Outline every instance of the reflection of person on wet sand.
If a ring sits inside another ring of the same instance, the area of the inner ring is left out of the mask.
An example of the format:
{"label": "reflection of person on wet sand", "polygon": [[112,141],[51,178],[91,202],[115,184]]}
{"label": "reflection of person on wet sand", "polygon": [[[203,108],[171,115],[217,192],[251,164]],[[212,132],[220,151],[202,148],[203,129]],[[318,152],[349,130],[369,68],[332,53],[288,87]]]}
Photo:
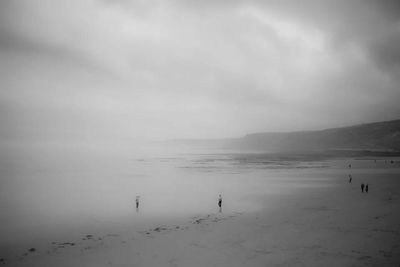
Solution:
{"label": "reflection of person on wet sand", "polygon": [[220,193],[218,200],[219,212],[222,212],[222,197]]}
{"label": "reflection of person on wet sand", "polygon": [[139,198],[141,197],[137,196],[136,197],[136,209],[138,212],[139,208]]}
{"label": "reflection of person on wet sand", "polygon": [[353,182],[352,181],[352,176],[353,175],[349,174],[349,183]]}
{"label": "reflection of person on wet sand", "polygon": [[364,184],[362,182],[361,187],[362,194],[364,191]]}
{"label": "reflection of person on wet sand", "polygon": [[368,184],[366,184],[365,188],[365,192],[368,193]]}

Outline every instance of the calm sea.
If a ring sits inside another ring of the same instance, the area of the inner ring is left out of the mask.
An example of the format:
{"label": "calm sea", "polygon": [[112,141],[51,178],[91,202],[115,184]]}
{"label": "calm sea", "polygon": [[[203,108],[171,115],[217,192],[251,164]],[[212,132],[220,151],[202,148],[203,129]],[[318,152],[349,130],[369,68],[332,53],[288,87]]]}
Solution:
{"label": "calm sea", "polygon": [[[327,186],[326,180],[334,173],[346,178],[349,171],[349,159],[333,159],[318,155],[298,155],[247,153],[238,153],[234,151],[174,150],[144,146],[119,147],[45,146],[37,145],[28,147],[3,147],[0,160],[0,241],[3,245],[18,242],[23,242],[53,235],[79,235],[100,229],[126,226],[139,228],[150,221],[172,218],[185,218],[199,214],[207,214],[219,212],[216,202],[220,193],[223,198],[223,212],[250,212],[265,204],[254,201],[259,196],[271,196],[289,194],[303,186]],[[354,171],[359,167],[372,165],[373,159],[361,161],[352,161]],[[136,211],[135,204],[135,197],[140,195],[140,208]]]}

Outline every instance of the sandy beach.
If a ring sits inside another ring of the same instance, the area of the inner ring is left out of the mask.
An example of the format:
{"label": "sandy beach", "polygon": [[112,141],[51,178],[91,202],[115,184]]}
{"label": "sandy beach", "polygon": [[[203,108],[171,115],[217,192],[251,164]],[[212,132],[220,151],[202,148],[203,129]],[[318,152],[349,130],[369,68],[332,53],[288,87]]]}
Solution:
{"label": "sandy beach", "polygon": [[[252,200],[262,208],[251,211],[231,208],[228,212],[219,213],[216,207],[215,212],[203,213],[189,217],[182,216],[171,219],[154,218],[132,228],[129,224],[112,225],[106,229],[94,229],[86,234],[71,231],[69,236],[51,240],[39,239],[14,247],[4,247],[1,257],[1,263],[5,266],[398,266],[400,262],[400,217],[398,213],[400,203],[399,166],[388,168],[366,168],[360,163],[360,167],[352,169],[353,179],[352,183],[348,182],[347,174],[349,170],[345,168],[293,171],[286,179],[281,177],[281,183],[290,190],[283,194],[277,194],[272,196],[254,195]],[[369,182],[369,193],[361,193],[360,183]]]}
{"label": "sandy beach", "polygon": [[0,267],[271,267],[332,267],[400,267],[400,0],[336,1],[319,0],[299,1],[236,1],[52,0],[0,0]]}

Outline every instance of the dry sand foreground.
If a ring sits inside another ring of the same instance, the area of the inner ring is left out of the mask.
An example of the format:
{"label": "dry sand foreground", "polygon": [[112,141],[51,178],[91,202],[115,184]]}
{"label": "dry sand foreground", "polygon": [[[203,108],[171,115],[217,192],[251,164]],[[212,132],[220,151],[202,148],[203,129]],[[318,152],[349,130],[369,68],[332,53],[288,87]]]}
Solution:
{"label": "dry sand foreground", "polygon": [[398,171],[388,171],[363,174],[370,184],[370,193],[362,194],[359,188],[360,183],[355,178],[352,184],[347,183],[346,176],[334,177],[325,183],[331,186],[315,187],[305,187],[297,190],[295,194],[281,196],[264,204],[269,208],[252,213],[238,212],[227,214],[206,214],[191,218],[178,224],[162,225],[138,232],[113,233],[83,236],[79,239],[58,241],[25,253],[14,259],[2,259],[1,263],[7,266],[230,266],[400,266],[400,185]]}

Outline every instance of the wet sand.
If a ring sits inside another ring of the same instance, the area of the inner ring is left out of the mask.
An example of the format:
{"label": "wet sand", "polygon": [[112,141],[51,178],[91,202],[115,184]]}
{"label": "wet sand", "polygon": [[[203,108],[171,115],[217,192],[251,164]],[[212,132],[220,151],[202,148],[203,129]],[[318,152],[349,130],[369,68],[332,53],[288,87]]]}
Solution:
{"label": "wet sand", "polygon": [[[253,196],[253,201],[263,207],[256,211],[237,210],[226,213],[212,212],[186,218],[176,218],[172,220],[154,220],[140,227],[132,228],[125,226],[79,235],[73,234],[60,240],[38,241],[9,253],[2,253],[0,264],[7,266],[398,266],[400,262],[400,217],[398,211],[400,207],[400,172],[398,168],[380,169],[352,169],[353,181],[348,184],[347,169],[321,170],[309,175],[315,178],[299,183],[289,179],[285,182],[288,187],[293,187],[292,193],[265,197],[261,195]],[[369,182],[369,193],[361,193],[360,186],[362,182]],[[308,177],[307,171],[302,171],[299,176]]]}

